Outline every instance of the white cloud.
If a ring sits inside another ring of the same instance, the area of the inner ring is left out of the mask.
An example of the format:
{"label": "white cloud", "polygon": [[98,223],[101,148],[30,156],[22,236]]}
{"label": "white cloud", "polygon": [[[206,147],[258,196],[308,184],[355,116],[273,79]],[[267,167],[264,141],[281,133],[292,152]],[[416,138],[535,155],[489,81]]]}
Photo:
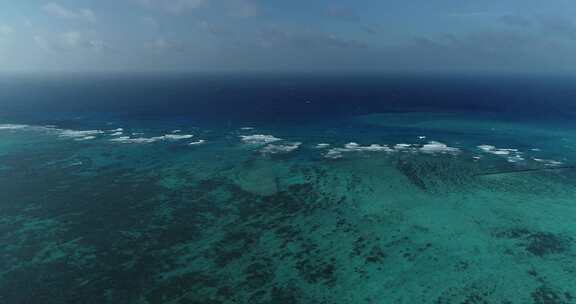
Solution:
{"label": "white cloud", "polygon": [[33,39],[36,44],[42,49],[47,50],[51,50],[52,48],[50,44],[47,40],[47,39],[41,36],[34,36]]}
{"label": "white cloud", "polygon": [[159,9],[175,14],[180,14],[184,12],[184,11],[196,9],[202,6],[208,2],[208,0],[138,0],[139,3],[145,7],[151,9]]}
{"label": "white cloud", "polygon": [[0,25],[0,35],[8,35],[13,33],[14,31],[15,30],[11,27],[7,25]]}
{"label": "white cloud", "polygon": [[214,7],[221,7],[225,11],[224,14],[235,17],[253,17],[259,15],[259,6],[252,0],[135,0],[147,9],[156,9],[175,14],[181,14],[187,11],[192,11],[207,6],[210,4],[215,3]]}
{"label": "white cloud", "polygon": [[183,50],[184,46],[183,42],[179,41],[172,40],[168,40],[164,38],[157,38],[146,44],[147,48],[159,51],[172,50]]}
{"label": "white cloud", "polygon": [[62,43],[67,46],[74,47],[79,47],[83,39],[82,33],[74,31],[70,31],[65,33],[61,35]]}
{"label": "white cloud", "polygon": [[107,47],[103,40],[95,39],[91,38],[79,32],[75,31],[70,31],[65,33],[61,34],[59,43],[60,42],[59,46],[63,48],[83,48],[90,49],[96,51],[102,51]]}
{"label": "white cloud", "polygon": [[79,49],[87,49],[98,52],[108,48],[108,45],[103,41],[89,36],[95,36],[91,35],[87,36],[83,33],[76,31],[68,31],[63,33],[55,35],[43,36],[38,35],[33,37],[34,42],[42,49],[52,51],[57,51]]}
{"label": "white cloud", "polygon": [[52,2],[43,6],[44,11],[49,14],[56,17],[64,19],[77,20],[82,20],[90,22],[96,22],[96,16],[92,10],[85,8],[78,9],[76,10],[67,8],[57,3]]}

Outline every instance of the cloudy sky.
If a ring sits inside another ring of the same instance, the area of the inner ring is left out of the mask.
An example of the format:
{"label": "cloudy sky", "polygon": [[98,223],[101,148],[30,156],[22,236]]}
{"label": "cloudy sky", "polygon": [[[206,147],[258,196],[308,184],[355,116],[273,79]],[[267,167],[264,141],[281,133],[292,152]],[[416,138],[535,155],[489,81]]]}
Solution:
{"label": "cloudy sky", "polygon": [[576,69],[576,2],[572,0],[320,0],[60,0],[51,1],[30,0],[1,0],[0,5],[0,70],[35,71],[91,71],[95,70],[126,71],[174,70],[189,71],[347,71],[432,71],[571,72]]}

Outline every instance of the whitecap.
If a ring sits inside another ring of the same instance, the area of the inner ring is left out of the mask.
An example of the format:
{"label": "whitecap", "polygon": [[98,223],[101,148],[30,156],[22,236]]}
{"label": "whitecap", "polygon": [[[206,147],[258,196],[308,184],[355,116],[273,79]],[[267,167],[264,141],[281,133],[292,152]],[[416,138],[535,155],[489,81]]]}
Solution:
{"label": "whitecap", "polygon": [[342,152],[337,149],[331,149],[325,154],[324,155],[325,158],[334,159],[338,159],[343,157]]}
{"label": "whitecap", "polygon": [[24,129],[29,127],[28,125],[14,124],[0,124],[0,130],[15,130]]}
{"label": "whitecap", "polygon": [[450,147],[447,145],[443,143],[435,141],[431,141],[421,147],[420,150],[421,152],[429,154],[442,153],[456,153],[460,152],[460,149],[452,147]]}
{"label": "whitecap", "polygon": [[156,141],[156,139],[152,138],[141,138],[143,137],[137,138],[132,138],[128,136],[123,136],[109,140],[114,142],[129,143],[152,143]]}
{"label": "whitecap", "polygon": [[84,141],[96,139],[96,137],[94,136],[87,136],[85,137],[80,138],[76,138],[73,140],[80,141]]}
{"label": "whitecap", "polygon": [[194,135],[186,134],[181,134],[183,135],[177,134],[169,134],[162,136],[156,138],[159,140],[178,140],[189,139],[193,137],[194,137]]}
{"label": "whitecap", "polygon": [[502,148],[498,148],[492,145],[479,145],[478,148],[487,153],[488,153],[501,156],[511,156],[509,157],[514,158],[518,159],[522,153],[517,149]]}
{"label": "whitecap", "polygon": [[507,158],[507,161],[513,163],[520,162],[525,160],[525,158],[519,155],[513,155],[515,156],[511,156]]}
{"label": "whitecap", "polygon": [[194,142],[189,143],[188,145],[200,145],[205,143],[206,141],[202,139],[199,140]]}
{"label": "whitecap", "polygon": [[104,133],[103,131],[97,130],[78,131],[74,130],[57,130],[60,132],[59,135],[60,137],[73,138],[84,138],[90,136],[92,136]]}
{"label": "whitecap", "polygon": [[342,150],[342,152],[392,152],[393,150],[387,146],[386,145],[372,144],[368,146],[362,146],[357,143],[353,142],[346,144]]}
{"label": "whitecap", "polygon": [[130,143],[152,143],[160,141],[174,141],[192,138],[194,135],[185,134],[181,135],[171,134],[166,134],[166,135],[154,137],[148,137],[150,138],[142,137],[132,138],[128,136],[122,136],[117,138],[111,139],[109,140],[115,142]]}
{"label": "whitecap", "polygon": [[326,143],[320,143],[316,145],[315,148],[320,149],[322,149],[330,147],[330,144]]}
{"label": "whitecap", "polygon": [[292,143],[286,143],[281,145],[275,144],[270,144],[261,149],[260,152],[264,154],[282,154],[291,152],[296,150],[303,144],[300,142],[294,142]]}
{"label": "whitecap", "polygon": [[394,150],[389,147],[385,145],[373,144],[366,146],[362,146],[354,142],[346,143],[343,148],[333,148],[323,155],[327,158],[335,159],[343,157],[343,153],[352,152],[393,152]]}
{"label": "whitecap", "polygon": [[406,144],[400,143],[402,144],[397,144],[392,147],[396,150],[406,150],[412,148],[412,145],[410,144]]}
{"label": "whitecap", "polygon": [[271,135],[266,135],[258,134],[256,135],[240,136],[241,140],[246,143],[249,144],[259,145],[266,144],[283,140],[280,138],[278,138]]}
{"label": "whitecap", "polygon": [[556,166],[563,165],[563,162],[552,160],[544,159],[534,158],[533,160],[537,162],[543,163],[544,164],[548,166]]}

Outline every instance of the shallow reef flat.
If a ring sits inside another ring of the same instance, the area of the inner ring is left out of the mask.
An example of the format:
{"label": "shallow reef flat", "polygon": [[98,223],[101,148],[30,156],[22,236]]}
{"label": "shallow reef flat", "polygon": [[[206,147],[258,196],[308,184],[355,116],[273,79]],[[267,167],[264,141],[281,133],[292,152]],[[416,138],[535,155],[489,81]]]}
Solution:
{"label": "shallow reef flat", "polygon": [[[108,132],[83,141],[85,132],[69,139],[53,132],[5,129],[0,136],[0,303],[168,303],[172,304],[215,303],[576,303],[576,200],[576,171],[570,168],[572,134],[558,139],[564,150],[551,144],[552,138],[544,136],[540,147],[532,146],[534,137],[518,134],[504,146],[504,136],[487,143],[485,133],[462,138],[460,133],[433,130],[405,122],[396,135],[386,135],[387,125],[351,143],[349,138],[315,137],[313,142],[303,134],[291,137],[276,129],[277,138],[264,131],[248,129],[203,137],[207,143],[195,144],[199,138],[150,136],[153,140],[114,142]],[[554,146],[554,152],[538,151]],[[188,134],[184,131],[165,134]]]}

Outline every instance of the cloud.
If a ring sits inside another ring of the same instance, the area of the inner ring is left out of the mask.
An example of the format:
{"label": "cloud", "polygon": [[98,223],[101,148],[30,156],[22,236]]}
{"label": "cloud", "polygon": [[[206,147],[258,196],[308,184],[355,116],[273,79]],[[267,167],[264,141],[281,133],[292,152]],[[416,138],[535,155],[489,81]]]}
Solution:
{"label": "cloud", "polygon": [[67,8],[57,3],[52,2],[43,6],[44,11],[49,14],[55,17],[64,19],[75,20],[79,20],[91,22],[96,22],[96,17],[93,11],[87,8],[83,8],[76,10]]}
{"label": "cloud", "polygon": [[108,45],[102,40],[90,37],[78,31],[69,31],[51,36],[43,36],[37,35],[33,37],[34,42],[42,49],[49,51],[64,51],[78,49],[86,49],[99,52],[108,48]]}
{"label": "cloud", "polygon": [[339,7],[331,6],[333,7],[329,7],[326,11],[327,16],[345,21],[354,22],[358,22],[360,21],[360,17],[355,13],[355,11],[349,8]]}
{"label": "cloud", "polygon": [[256,3],[250,0],[229,0],[225,3],[227,7],[228,15],[235,17],[247,18],[254,17],[258,16],[260,12],[258,7]]}
{"label": "cloud", "polygon": [[137,0],[140,4],[149,9],[158,9],[163,10],[170,13],[176,14],[180,14],[186,11],[196,9],[206,4],[209,0]]}
{"label": "cloud", "polygon": [[172,40],[168,40],[164,38],[160,37],[153,40],[146,44],[146,47],[153,50],[160,51],[174,50],[179,51],[184,51],[185,49],[184,43],[182,41]]}
{"label": "cloud", "polygon": [[159,23],[156,19],[149,17],[144,17],[142,18],[141,19],[141,23],[145,26],[154,30],[158,30],[160,28],[160,24]]}
{"label": "cloud", "polygon": [[44,37],[36,35],[37,36],[33,36],[33,40],[35,44],[39,47],[44,50],[49,50],[51,49],[50,45]]}
{"label": "cloud", "polygon": [[364,43],[356,40],[349,40],[341,38],[333,34],[328,34],[317,32],[305,31],[307,32],[291,32],[273,27],[268,27],[260,30],[259,37],[262,46],[268,48],[312,48],[364,48],[368,46]]}
{"label": "cloud", "polygon": [[15,30],[11,27],[7,25],[0,25],[0,36],[3,35],[8,35],[13,33],[14,31]]}
{"label": "cloud", "polygon": [[576,39],[576,25],[572,19],[555,16],[548,16],[540,19],[539,25],[544,33],[550,35],[567,38],[572,40]]}
{"label": "cloud", "polygon": [[499,18],[499,21],[506,25],[516,27],[527,27],[532,26],[533,22],[530,18],[522,16],[516,15],[504,15]]}
{"label": "cloud", "polygon": [[382,31],[382,27],[380,25],[376,24],[366,24],[361,26],[361,30],[369,34],[370,34],[374,35],[379,33]]}
{"label": "cloud", "polygon": [[196,10],[201,8],[210,7],[220,11],[217,13],[232,17],[243,17],[241,18],[253,17],[259,15],[259,6],[252,0],[136,0],[139,4],[148,9],[159,10],[173,14],[179,15],[187,12]]}
{"label": "cloud", "polygon": [[210,34],[219,37],[226,37],[226,38],[234,36],[235,34],[234,32],[221,26],[205,21],[201,21],[198,25],[198,26],[201,30],[205,31]]}

